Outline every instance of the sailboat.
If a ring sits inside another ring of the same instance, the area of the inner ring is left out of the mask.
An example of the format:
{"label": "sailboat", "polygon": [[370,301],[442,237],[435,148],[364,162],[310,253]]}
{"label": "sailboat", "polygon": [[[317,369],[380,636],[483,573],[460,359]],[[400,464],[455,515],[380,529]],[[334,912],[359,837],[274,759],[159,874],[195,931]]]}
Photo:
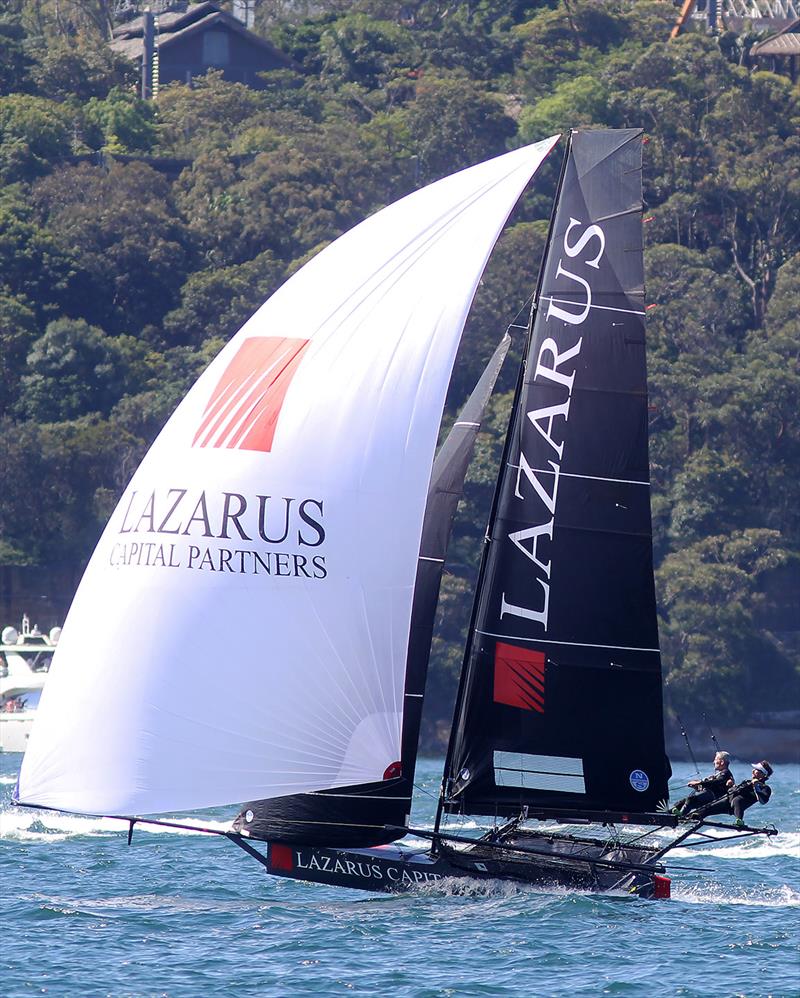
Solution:
{"label": "sailboat", "polygon": [[[484,162],[415,192],[365,220],[306,264],[245,324],[190,390],[144,458],[100,539],[67,618],[15,791],[18,805],[128,819],[131,836],[138,821],[186,825],[151,815],[245,802],[225,835],[275,875],[369,890],[396,890],[449,878],[498,878],[658,897],[670,895],[663,856],[707,822],[693,822],[668,844],[648,843],[648,831],[676,828],[680,820],[662,809],[669,796],[650,521],[642,245],[641,131],[577,130],[568,139],[482,556],[435,827],[414,829],[410,815],[423,697],[439,586],[452,524],[481,417],[509,343],[504,339],[437,455],[436,446],[450,374],[472,297],[504,222],[559,136]],[[481,815],[491,827],[478,838],[451,831],[451,819]],[[631,839],[619,834],[626,825],[646,826]],[[562,826],[598,825],[592,836]]]}

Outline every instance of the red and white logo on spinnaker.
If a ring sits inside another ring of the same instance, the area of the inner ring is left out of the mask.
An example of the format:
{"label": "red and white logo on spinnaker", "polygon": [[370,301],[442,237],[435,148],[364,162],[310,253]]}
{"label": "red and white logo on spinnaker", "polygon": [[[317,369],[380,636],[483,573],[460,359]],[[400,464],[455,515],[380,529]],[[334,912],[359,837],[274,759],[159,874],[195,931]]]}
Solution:
{"label": "red and white logo on spinnaker", "polygon": [[308,339],[252,336],[244,341],[221,377],[205,408],[202,422],[193,440],[193,446],[266,451],[271,450],[278,419],[288,388],[300,364]]}

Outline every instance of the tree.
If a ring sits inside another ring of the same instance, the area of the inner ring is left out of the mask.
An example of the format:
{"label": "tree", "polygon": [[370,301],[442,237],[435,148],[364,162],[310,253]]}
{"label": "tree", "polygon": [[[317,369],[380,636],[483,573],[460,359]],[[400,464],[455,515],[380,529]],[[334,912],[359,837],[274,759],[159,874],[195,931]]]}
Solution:
{"label": "tree", "polygon": [[142,445],[118,427],[97,417],[86,417],[72,422],[55,424],[16,423],[7,418],[0,418],[0,474],[5,485],[0,492],[0,538],[6,549],[16,551],[16,563],[49,564],[74,564],[86,559],[97,541],[108,514],[110,501],[120,495],[131,469],[131,455],[142,456]]}
{"label": "tree", "polygon": [[663,654],[667,667],[667,685],[670,705],[692,717],[707,712],[710,718],[724,718],[733,723],[744,721],[755,703],[766,711],[784,695],[791,704],[798,694],[798,663],[758,628],[758,619],[766,601],[764,590],[769,575],[791,565],[798,569],[798,556],[785,549],[777,531],[747,530],[724,536],[711,536],[666,558],[657,575],[658,602],[666,618],[660,627]]}
{"label": "tree", "polygon": [[20,378],[28,352],[37,332],[36,319],[33,309],[22,299],[0,293],[0,412],[4,413],[8,412],[17,399]]}
{"label": "tree", "polygon": [[227,149],[232,138],[246,121],[250,120],[264,108],[264,98],[246,85],[224,81],[221,71],[211,70],[194,81],[192,87],[176,83],[169,84],[159,90],[159,144],[162,154],[192,159],[213,149]]}
{"label": "tree", "polygon": [[726,240],[736,273],[749,290],[754,320],[757,325],[762,323],[778,269],[800,246],[800,92],[786,80],[771,73],[758,72],[747,78],[747,85],[725,94],[719,99],[715,112],[706,118],[706,126],[712,136],[717,178],[717,189]]}
{"label": "tree", "polygon": [[18,407],[22,416],[40,423],[65,421],[96,412],[107,415],[114,404],[125,395],[138,391],[148,380],[148,367],[145,346],[135,339],[127,336],[109,337],[101,329],[88,325],[85,321],[62,318],[49,323],[43,335],[33,343],[27,358],[27,373],[21,378],[21,392]]}
{"label": "tree", "polygon": [[83,33],[76,36],[46,39],[40,38],[32,51],[34,61],[29,71],[30,78],[40,96],[60,102],[83,102],[93,98],[104,99],[114,87],[130,88],[136,81],[137,72],[135,64],[113,52],[104,39]]}
{"label": "tree", "polygon": [[124,165],[113,164],[108,171],[85,164],[64,168],[38,183],[32,197],[55,244],[71,258],[73,266],[64,303],[68,316],[82,317],[110,333],[141,330],[148,323],[157,324],[175,303],[189,263],[189,237],[184,225],[177,218],[166,179],[141,162]]}
{"label": "tree", "polygon": [[15,298],[34,310],[38,320],[51,316],[63,302],[66,289],[72,273],[68,253],[61,250],[49,232],[37,224],[27,189],[21,184],[13,184],[0,191],[0,292]]}
{"label": "tree", "polygon": [[85,138],[93,148],[102,148],[111,154],[143,152],[149,152],[155,144],[157,138],[154,107],[153,103],[140,100],[134,95],[114,87],[104,99],[92,98],[85,106],[85,119],[91,131]]}
{"label": "tree", "polygon": [[282,283],[285,268],[277,262],[273,254],[268,250],[244,264],[192,273],[181,291],[181,306],[164,317],[164,332],[169,344],[187,344],[198,346],[211,337],[227,340]]}
{"label": "tree", "polygon": [[44,174],[71,152],[70,118],[57,103],[31,95],[11,94],[0,98],[0,178],[6,184]]}
{"label": "tree", "polygon": [[26,51],[26,33],[18,18],[7,13],[0,17],[0,95],[23,92],[30,88],[28,77],[31,61]]}
{"label": "tree", "polygon": [[364,130],[365,135],[380,134],[384,143],[389,135],[394,157],[414,158],[416,165],[416,184],[421,186],[445,175],[505,151],[507,142],[516,132],[516,123],[506,112],[503,102],[496,96],[469,80],[461,77],[424,75],[417,85],[415,100],[402,107],[375,118]]}

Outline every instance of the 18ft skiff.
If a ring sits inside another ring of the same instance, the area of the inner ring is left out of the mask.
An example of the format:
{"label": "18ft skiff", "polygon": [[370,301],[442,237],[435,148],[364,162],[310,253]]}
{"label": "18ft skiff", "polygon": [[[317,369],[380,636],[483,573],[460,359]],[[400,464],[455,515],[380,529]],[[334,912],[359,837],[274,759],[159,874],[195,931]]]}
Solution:
{"label": "18ft skiff", "polygon": [[[648,462],[640,131],[573,132],[565,156],[485,543],[435,828],[410,826],[411,797],[434,616],[449,534],[481,416],[508,345],[501,346],[434,462],[434,451],[450,373],[467,313],[485,263],[510,211],[558,137],[464,170],[391,205],[337,240],[289,280],[236,335],[190,391],[147,454],[103,534],[70,610],[19,779],[17,801],[23,805],[129,818],[132,829],[139,816],[246,801],[227,836],[274,874],[357,888],[395,890],[448,877],[501,878],[658,897],[670,894],[661,858],[703,825],[695,821],[665,847],[617,832],[628,824],[675,828],[679,819],[665,813],[669,772],[663,737],[661,668],[653,577]],[[453,814],[494,819],[478,841],[453,833],[445,822]],[[215,703],[220,661],[240,695],[235,710]],[[591,837],[539,826],[547,820],[599,826]],[[149,622],[136,646],[124,641],[130,619]],[[393,845],[411,832],[428,845]],[[81,638],[92,627],[90,651]]]}

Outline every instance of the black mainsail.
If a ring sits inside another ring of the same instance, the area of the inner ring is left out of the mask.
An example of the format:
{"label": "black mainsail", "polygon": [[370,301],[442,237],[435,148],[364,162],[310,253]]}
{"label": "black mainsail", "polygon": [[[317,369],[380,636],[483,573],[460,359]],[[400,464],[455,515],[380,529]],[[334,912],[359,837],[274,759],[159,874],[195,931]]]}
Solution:
{"label": "black mainsail", "polygon": [[481,570],[445,773],[442,808],[449,812],[513,815],[525,808],[579,812],[648,812],[667,798],[668,765],[664,749],[660,658],[653,577],[649,483],[642,243],[641,130],[574,131],[567,153],[537,293],[526,358],[520,377]]}
{"label": "black mainsail", "polygon": [[413,600],[404,690],[401,759],[386,773],[383,781],[310,793],[279,797],[247,803],[235,820],[234,828],[256,839],[358,847],[388,843],[404,835],[403,827],[409,822],[424,695],[438,596],[451,530],[483,415],[512,340],[505,334],[437,454],[432,471],[423,524]]}

